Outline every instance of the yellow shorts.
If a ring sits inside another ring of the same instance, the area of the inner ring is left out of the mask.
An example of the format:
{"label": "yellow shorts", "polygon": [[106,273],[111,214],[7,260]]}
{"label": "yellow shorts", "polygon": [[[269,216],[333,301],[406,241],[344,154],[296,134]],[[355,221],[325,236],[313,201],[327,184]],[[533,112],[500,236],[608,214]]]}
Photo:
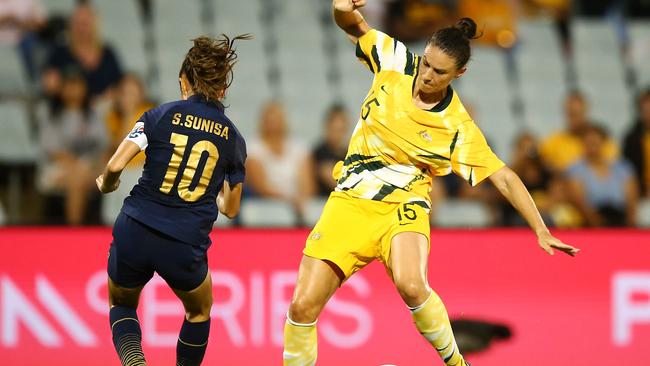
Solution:
{"label": "yellow shorts", "polygon": [[426,236],[428,243],[430,238],[429,209],[423,202],[401,203],[384,202],[352,197],[342,192],[333,192],[330,196],[317,223],[307,239],[303,254],[314,258],[331,261],[343,271],[346,279],[372,261],[378,258],[386,267],[390,258],[391,240],[397,234],[403,232],[417,232]]}

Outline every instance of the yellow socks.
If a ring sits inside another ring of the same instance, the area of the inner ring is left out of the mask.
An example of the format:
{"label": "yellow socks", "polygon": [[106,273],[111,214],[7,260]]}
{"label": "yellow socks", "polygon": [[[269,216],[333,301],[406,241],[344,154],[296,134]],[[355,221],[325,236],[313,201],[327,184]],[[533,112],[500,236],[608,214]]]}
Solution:
{"label": "yellow socks", "polygon": [[310,366],[315,365],[317,356],[317,335],[316,322],[305,324],[296,323],[290,319],[288,315],[284,330],[284,341],[283,366]]}
{"label": "yellow socks", "polygon": [[[446,310],[439,296],[432,289],[429,297],[421,306],[410,308],[416,327],[425,338],[437,351],[447,366],[468,366],[460,353],[456,344]],[[284,331],[284,341],[283,366],[315,366],[317,355],[317,335],[316,322],[305,324],[296,323],[287,316]]]}
{"label": "yellow socks", "polygon": [[432,290],[429,298],[421,305],[414,308],[410,308],[416,327],[424,337],[436,350],[447,366],[468,366],[459,351],[455,341],[446,309],[439,296]]}

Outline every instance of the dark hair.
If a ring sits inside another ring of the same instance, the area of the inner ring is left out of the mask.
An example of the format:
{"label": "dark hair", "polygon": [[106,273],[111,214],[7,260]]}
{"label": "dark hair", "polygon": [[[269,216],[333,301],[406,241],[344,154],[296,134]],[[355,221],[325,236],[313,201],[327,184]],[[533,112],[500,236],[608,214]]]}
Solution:
{"label": "dark hair", "polygon": [[637,101],[639,105],[647,99],[650,98],[650,86],[647,87],[639,92],[637,96]]}
{"label": "dark hair", "polygon": [[[62,86],[68,83],[81,83],[85,89],[85,94],[82,101],[81,108],[82,113],[87,122],[92,112],[87,81],[80,70],[80,69],[73,67],[72,68],[64,69],[61,76],[61,84]],[[60,92],[50,103],[50,114],[57,122],[63,113],[65,105],[64,104],[63,97]]]}
{"label": "dark hair", "polygon": [[594,133],[597,135],[603,140],[607,140],[609,135],[607,129],[601,125],[599,124],[592,124],[587,127],[583,133],[584,135],[582,136],[588,136],[586,135],[590,133]]}
{"label": "dark hair", "polygon": [[586,103],[587,99],[584,93],[578,89],[572,89],[566,94],[565,98],[566,100],[574,98]]}
{"label": "dark hair", "polygon": [[481,37],[476,35],[477,30],[477,26],[474,20],[470,18],[462,18],[453,26],[440,29],[435,32],[430,39],[427,44],[435,46],[439,48],[448,55],[452,57],[456,60],[456,65],[458,69],[464,67],[468,62],[471,56],[470,40]]}
{"label": "dark hair", "polygon": [[248,40],[253,37],[248,34],[239,35],[231,39],[223,33],[219,39],[214,39],[207,36],[201,36],[192,40],[194,44],[187,53],[179,71],[179,77],[184,74],[189,82],[194,93],[202,95],[209,99],[217,100],[220,94],[231,85],[233,77],[233,67],[236,62],[237,55],[233,46],[236,40]]}
{"label": "dark hair", "polygon": [[345,114],[347,113],[346,109],[344,105],[339,103],[335,103],[330,106],[327,111],[325,115],[325,121],[324,119],[325,124],[329,124],[332,120],[335,115],[340,114]]}

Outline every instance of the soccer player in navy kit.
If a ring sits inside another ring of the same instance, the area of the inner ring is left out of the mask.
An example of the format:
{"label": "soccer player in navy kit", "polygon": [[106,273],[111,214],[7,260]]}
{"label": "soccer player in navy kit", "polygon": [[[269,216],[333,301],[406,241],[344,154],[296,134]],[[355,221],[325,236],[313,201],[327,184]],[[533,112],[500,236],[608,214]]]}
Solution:
{"label": "soccer player in navy kit", "polygon": [[244,34],[231,40],[225,36],[217,40],[206,37],[197,38],[183,61],[179,75],[182,100],[161,105],[143,114],[108,163],[104,172],[97,179],[98,188],[105,194],[118,188],[120,173],[131,159],[146,148],[146,159],[141,179],[126,199],[114,226],[108,261],[110,321],[114,345],[123,365],[146,365],[141,345],[141,332],[136,310],[141,290],[156,272],[165,280],[185,306],[185,317],[177,343],[177,366],[200,365],[205,353],[209,332],[212,301],[212,285],[206,253],[211,242],[208,236],[219,212],[231,218],[238,214],[245,171],[246,149],[244,139],[224,113],[224,107],[220,102],[232,80],[232,69],[237,56],[233,48],[234,40],[250,38]]}

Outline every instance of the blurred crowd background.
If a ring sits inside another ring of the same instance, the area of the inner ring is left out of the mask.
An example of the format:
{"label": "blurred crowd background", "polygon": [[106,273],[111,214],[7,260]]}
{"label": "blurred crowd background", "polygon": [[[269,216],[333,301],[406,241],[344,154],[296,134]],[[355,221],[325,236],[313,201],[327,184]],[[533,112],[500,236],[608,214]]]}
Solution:
{"label": "blurred crowd background", "polygon": [[[239,62],[226,101],[227,113],[247,138],[248,156],[244,203],[240,217],[232,222],[220,217],[217,225],[268,226],[312,226],[335,183],[330,175],[334,163],[345,156],[348,140],[372,77],[355,59],[354,48],[332,21],[330,0],[93,0],[0,0],[0,224],[111,225],[131,187],[137,182],[144,160],[143,153],[130,164],[115,195],[100,196],[93,180],[139,116],[154,105],[179,98],[177,77],[182,58],[196,35],[253,33],[255,40],[238,44]],[[546,220],[555,227],[650,226],[650,2],[642,0],[369,0],[364,12],[370,24],[407,43],[414,52],[421,52],[431,32],[464,16],[475,18],[483,35],[475,44],[468,73],[454,86],[497,154],[522,176]],[[524,226],[524,222],[487,182],[473,189],[454,175],[434,179],[432,225],[439,227]]]}

